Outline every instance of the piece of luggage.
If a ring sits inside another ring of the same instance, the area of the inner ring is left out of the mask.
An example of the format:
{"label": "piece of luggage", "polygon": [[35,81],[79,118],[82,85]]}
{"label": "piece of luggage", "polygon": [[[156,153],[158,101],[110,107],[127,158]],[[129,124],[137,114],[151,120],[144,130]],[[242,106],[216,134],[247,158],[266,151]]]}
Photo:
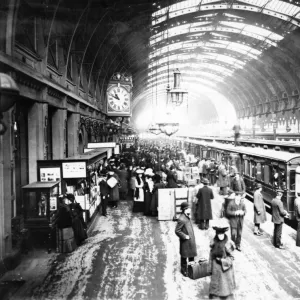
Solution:
{"label": "piece of luggage", "polygon": [[209,276],[211,276],[211,268],[210,264],[208,260],[204,260],[206,261],[200,261],[188,264],[188,277],[195,280],[196,279],[203,278]]}

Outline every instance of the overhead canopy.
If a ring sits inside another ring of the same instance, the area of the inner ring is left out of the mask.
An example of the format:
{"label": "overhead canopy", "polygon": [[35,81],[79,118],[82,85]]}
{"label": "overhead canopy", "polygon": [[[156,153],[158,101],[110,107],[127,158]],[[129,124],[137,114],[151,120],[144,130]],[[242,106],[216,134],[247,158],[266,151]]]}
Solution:
{"label": "overhead canopy", "polygon": [[[66,64],[66,77],[76,83],[77,78],[72,78],[72,68],[77,67],[80,75],[78,79],[80,88],[92,95],[101,95],[97,101],[101,110],[108,81],[115,72],[127,72],[133,76],[133,114],[138,116],[143,106],[140,102],[152,104],[159,101],[165,96],[167,83],[172,84],[172,71],[178,67],[182,74],[182,84],[190,90],[198,90],[201,85],[217,91],[228,99],[237,111],[269,101],[299,95],[300,73],[300,63],[299,52],[300,2],[275,0],[189,0],[185,1],[165,0],[95,0],[85,1],[60,0],[50,1],[51,5],[39,0],[20,0],[21,4],[18,13],[16,41],[36,52],[32,39],[35,35],[33,20],[42,18],[42,27],[47,44],[47,63],[60,69],[55,60],[58,43],[63,49],[65,59],[62,63]],[[201,97],[195,93],[190,93],[191,98],[201,101]],[[85,73],[87,81],[82,80]]]}

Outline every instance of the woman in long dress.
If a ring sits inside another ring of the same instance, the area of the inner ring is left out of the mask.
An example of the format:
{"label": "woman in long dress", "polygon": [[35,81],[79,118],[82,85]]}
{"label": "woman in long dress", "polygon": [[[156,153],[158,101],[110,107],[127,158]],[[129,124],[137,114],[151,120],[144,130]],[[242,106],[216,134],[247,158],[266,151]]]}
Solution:
{"label": "woman in long dress", "polygon": [[144,186],[144,182],[142,176],[144,172],[142,169],[138,169],[137,171],[136,169],[136,174],[137,174],[134,181],[135,190],[134,191],[134,197],[133,212],[143,212],[144,210],[144,192],[143,188]]}
{"label": "woman in long dress", "polygon": [[151,207],[152,199],[154,196],[154,185],[153,178],[154,174],[152,173],[150,173],[145,176],[144,193],[144,215],[151,215]]}
{"label": "woman in long dress", "polygon": [[210,259],[211,269],[212,273],[210,285],[209,290],[209,299],[228,299],[232,296],[236,286],[236,284],[233,263],[233,252],[235,248],[234,244],[228,237],[225,233],[229,227],[228,223],[224,221],[220,221],[216,226],[213,226],[213,228],[217,232],[211,244]]}
{"label": "woman in long dress", "polygon": [[76,202],[75,198],[73,194],[67,194],[66,196],[68,200],[72,202],[70,205],[72,216],[72,227],[74,232],[74,236],[77,246],[81,245],[84,240],[87,239],[87,226],[84,220],[83,215],[83,210],[80,204]]}
{"label": "woman in long dress", "polygon": [[71,202],[64,194],[63,196],[59,197],[59,207],[56,216],[56,223],[58,231],[58,248],[61,253],[68,253],[74,251],[77,247],[72,226],[72,214],[70,206]]}
{"label": "woman in long dress", "polygon": [[[113,209],[118,207],[118,203],[120,199],[119,192],[119,188],[120,180],[117,174],[112,170],[110,170],[107,175],[107,182],[109,186],[110,192],[110,201]],[[111,186],[110,183],[110,179],[113,178],[114,178],[116,182],[115,185]]]}

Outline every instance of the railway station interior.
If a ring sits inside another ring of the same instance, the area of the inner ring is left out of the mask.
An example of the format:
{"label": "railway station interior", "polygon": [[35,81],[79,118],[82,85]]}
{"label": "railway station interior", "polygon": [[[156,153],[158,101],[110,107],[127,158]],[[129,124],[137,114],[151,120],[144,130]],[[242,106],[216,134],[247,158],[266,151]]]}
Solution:
{"label": "railway station interior", "polygon": [[[296,201],[300,188],[300,2],[292,0],[0,0],[0,299],[81,299],[134,300],[228,299],[245,300],[300,299],[300,209],[298,217]],[[182,271],[180,249],[182,241],[177,234],[179,219],[186,209],[181,203],[186,202],[192,212],[188,219],[194,232],[197,254],[194,266],[201,260],[208,262],[219,223],[226,222],[228,239],[232,237],[231,223],[225,205],[231,199],[227,194],[237,173],[245,184],[244,193],[236,192],[234,197],[241,198],[245,211],[241,245],[233,244],[234,252],[230,273],[234,270],[235,284],[232,292],[218,295],[211,292],[213,273],[194,280]],[[81,208],[80,223],[86,236],[80,243],[74,240],[75,229],[68,231],[75,244],[71,252],[61,245],[68,234],[58,225],[63,207],[68,214],[75,202]],[[205,184],[212,190],[211,210],[212,216],[206,231],[197,222],[199,191]],[[279,193],[283,207],[282,244],[276,245],[272,214],[273,200]],[[138,200],[147,189],[137,187],[140,172],[145,180],[157,175],[162,186],[151,190],[151,214],[145,212],[146,200]],[[261,190],[263,205],[266,209],[266,219],[257,232],[255,222],[255,190]],[[111,187],[107,182],[126,168],[126,180]],[[104,196],[103,181],[110,190],[117,189],[118,201]],[[222,164],[226,170],[227,186],[222,186],[219,171]],[[213,164],[208,173],[203,173],[203,165]],[[176,183],[173,187],[168,180],[172,174]]]}

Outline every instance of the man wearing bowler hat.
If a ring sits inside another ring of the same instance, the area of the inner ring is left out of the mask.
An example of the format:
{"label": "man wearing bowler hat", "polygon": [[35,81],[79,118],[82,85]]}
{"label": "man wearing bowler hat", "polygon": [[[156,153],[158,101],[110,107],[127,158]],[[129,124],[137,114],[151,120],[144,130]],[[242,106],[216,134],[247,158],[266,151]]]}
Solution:
{"label": "man wearing bowler hat", "polygon": [[231,231],[231,237],[232,241],[235,243],[237,251],[241,251],[241,241],[243,225],[244,217],[246,213],[246,207],[244,201],[243,201],[241,193],[238,193],[235,197],[234,201],[230,201],[230,202],[227,207],[226,214],[229,220]]}
{"label": "man wearing bowler hat", "polygon": [[206,231],[209,227],[209,222],[212,218],[212,214],[211,201],[214,197],[212,189],[208,187],[209,181],[207,178],[203,178],[202,183],[205,185],[201,188],[200,188],[196,196],[197,198],[196,211],[197,223],[199,223],[199,229],[206,229]]}
{"label": "man wearing bowler hat", "polygon": [[175,234],[179,237],[180,241],[180,245],[181,267],[181,272],[186,278],[187,274],[187,261],[194,261],[194,257],[197,257],[197,252],[193,226],[190,218],[191,210],[187,202],[181,202],[181,213],[178,219],[177,224],[175,230]]}

